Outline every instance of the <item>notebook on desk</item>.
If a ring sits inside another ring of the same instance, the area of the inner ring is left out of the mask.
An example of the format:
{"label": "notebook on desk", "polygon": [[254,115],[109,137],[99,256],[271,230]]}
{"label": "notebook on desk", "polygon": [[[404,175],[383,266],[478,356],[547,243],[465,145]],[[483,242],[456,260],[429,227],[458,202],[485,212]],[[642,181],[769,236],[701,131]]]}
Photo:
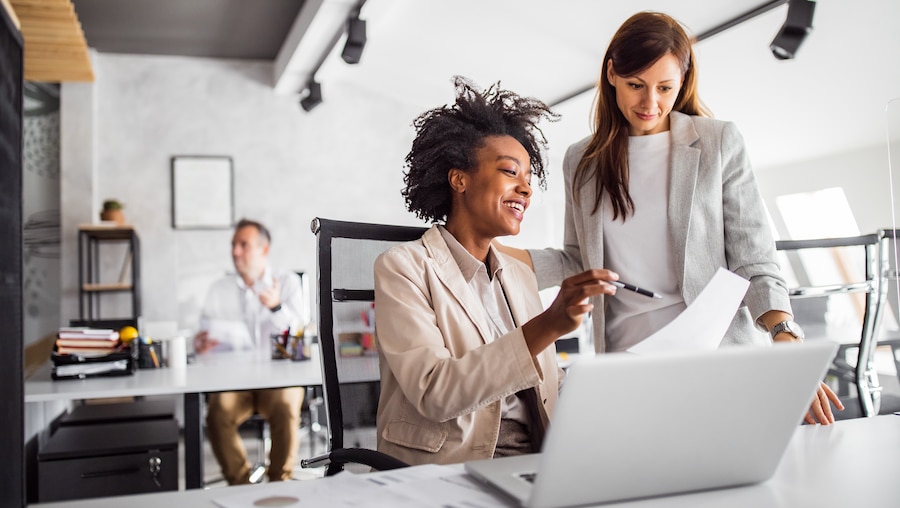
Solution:
{"label": "notebook on desk", "polygon": [[571,367],[540,454],[470,462],[464,466],[470,475],[495,487],[527,507],[558,507],[622,500],[757,483],[771,478],[796,428],[800,424],[836,350],[835,344],[822,342],[761,347],[733,347],[712,351],[684,352],[647,356],[618,353],[581,359]]}

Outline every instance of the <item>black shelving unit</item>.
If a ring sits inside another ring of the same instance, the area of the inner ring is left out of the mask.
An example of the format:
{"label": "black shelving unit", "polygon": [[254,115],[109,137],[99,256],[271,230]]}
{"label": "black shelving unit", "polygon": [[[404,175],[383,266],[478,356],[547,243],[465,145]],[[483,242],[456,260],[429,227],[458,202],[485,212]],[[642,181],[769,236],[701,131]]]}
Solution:
{"label": "black shelving unit", "polygon": [[[79,311],[80,319],[78,324],[93,325],[103,324],[108,326],[129,324],[136,325],[141,314],[140,267],[140,248],[138,235],[131,225],[110,226],[100,225],[81,225],[79,229],[78,239],[79,259]],[[100,280],[107,277],[111,278],[108,273],[103,277],[100,266],[101,244],[126,243],[127,249],[118,281]],[[110,293],[130,293],[132,312],[130,316],[103,317],[101,310],[101,296]],[[126,270],[130,272],[130,277],[126,275]]]}

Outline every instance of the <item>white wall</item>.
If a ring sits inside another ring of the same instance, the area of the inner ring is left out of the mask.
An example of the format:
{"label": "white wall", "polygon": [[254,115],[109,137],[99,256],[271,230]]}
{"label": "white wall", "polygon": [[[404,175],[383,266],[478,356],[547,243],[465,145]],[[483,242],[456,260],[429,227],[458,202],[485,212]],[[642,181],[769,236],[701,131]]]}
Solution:
{"label": "white wall", "polygon": [[[141,242],[143,316],[149,320],[178,320],[182,326],[194,326],[208,283],[230,268],[230,230],[193,231],[171,229],[170,157],[177,155],[225,155],[233,158],[235,181],[235,218],[247,217],[262,221],[273,231],[272,264],[289,269],[315,271],[314,237],[308,227],[314,216],[340,219],[416,223],[403,208],[400,193],[402,161],[413,134],[409,122],[415,113],[380,98],[357,94],[354,101],[326,102],[311,113],[304,113],[293,97],[275,95],[270,85],[271,63],[220,60],[100,54],[95,58],[97,79],[91,97],[76,97],[79,102],[94,100],[94,107],[83,107],[73,112],[63,126],[63,144],[93,126],[94,154],[90,157],[97,183],[93,191],[83,184],[86,177],[80,170],[68,184],[84,191],[77,201],[63,199],[64,234],[73,240],[76,224],[95,220],[98,203],[112,196],[124,202],[127,220],[137,228]],[[64,262],[70,269],[64,276],[63,321],[77,313],[75,251],[71,248]],[[82,138],[64,148],[64,157],[85,157],[92,143]],[[120,305],[107,304],[103,311],[129,313],[123,297]]]}
{"label": "white wall", "polygon": [[[778,196],[819,190],[836,187],[842,187],[855,218],[861,234],[874,233],[877,229],[891,227],[891,202],[887,142],[854,151],[777,166],[763,168],[756,171],[758,182],[770,213],[775,217],[776,224],[780,224],[775,200]],[[781,238],[787,238],[786,231],[780,230]]]}

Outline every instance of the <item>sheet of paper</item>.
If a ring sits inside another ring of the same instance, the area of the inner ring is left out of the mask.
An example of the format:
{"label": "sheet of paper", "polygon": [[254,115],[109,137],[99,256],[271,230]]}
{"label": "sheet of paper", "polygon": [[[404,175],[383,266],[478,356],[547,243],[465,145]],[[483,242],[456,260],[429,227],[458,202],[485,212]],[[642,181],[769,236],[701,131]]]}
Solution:
{"label": "sheet of paper", "polygon": [[215,352],[221,352],[235,350],[251,350],[256,348],[252,340],[246,325],[243,321],[235,320],[213,319],[201,319],[201,331],[207,331],[210,338],[216,339],[220,343],[212,350]]}
{"label": "sheet of paper", "polygon": [[628,349],[629,352],[641,354],[679,350],[712,350],[718,347],[737,311],[749,286],[749,281],[723,268],[719,268],[714,276],[699,295],[685,310],[666,326],[642,341]]}
{"label": "sheet of paper", "polygon": [[[326,506],[331,507],[383,507],[388,508],[439,507],[467,506],[471,508],[482,505],[447,504],[447,499],[462,500],[480,494],[465,491],[465,496],[454,483],[442,482],[443,477],[456,477],[464,473],[460,468],[449,466],[425,465],[375,473],[363,474],[342,473],[335,476],[319,479],[289,482],[272,482],[256,488],[214,499],[215,504],[223,508],[244,508],[266,506],[277,506],[289,508],[296,508]],[[423,505],[419,488],[407,495],[407,489],[422,482],[441,486],[441,494],[432,496],[428,502]],[[451,491],[444,491],[444,486]]]}

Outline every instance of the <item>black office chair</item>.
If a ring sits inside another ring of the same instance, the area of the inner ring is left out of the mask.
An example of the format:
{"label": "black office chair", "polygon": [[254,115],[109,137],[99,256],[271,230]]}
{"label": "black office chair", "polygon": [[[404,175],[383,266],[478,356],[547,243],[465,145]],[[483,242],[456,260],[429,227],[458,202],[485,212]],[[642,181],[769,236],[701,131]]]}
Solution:
{"label": "black office chair", "polygon": [[[799,286],[790,289],[791,300],[822,299],[841,294],[860,293],[864,295],[859,337],[827,337],[840,342],[838,353],[827,374],[838,379],[838,396],[849,396],[849,385],[854,384],[857,389],[856,401],[862,416],[873,416],[879,413],[882,390],[874,364],[875,341],[875,328],[883,299],[881,270],[883,253],[880,233],[852,237],[777,241],[776,250],[786,252],[791,266],[799,281]],[[812,249],[827,250],[841,274],[841,279],[830,284],[811,285],[808,270],[799,258],[798,251],[807,251]],[[827,336],[829,331],[825,329],[824,306],[815,318],[819,319],[820,330],[816,330],[815,323],[801,317],[798,311],[804,307],[799,301],[795,308],[796,319],[807,329],[807,337],[815,339],[817,335]],[[861,279],[854,277],[847,271],[847,261],[854,251],[861,257],[864,275]],[[856,348],[856,363],[851,363],[847,358]]]}
{"label": "black office chair", "polygon": [[[379,471],[408,466],[403,462],[376,451],[375,416],[380,386],[377,352],[373,348],[374,331],[371,311],[374,300],[374,262],[378,255],[395,244],[420,239],[426,228],[347,222],[316,218],[311,223],[312,232],[317,235],[317,299],[320,355],[323,375],[324,396],[327,418],[328,444],[326,454],[300,461],[303,468],[327,466],[326,476],[334,475],[350,464],[360,464]],[[345,447],[347,442],[351,442],[353,447]]]}

